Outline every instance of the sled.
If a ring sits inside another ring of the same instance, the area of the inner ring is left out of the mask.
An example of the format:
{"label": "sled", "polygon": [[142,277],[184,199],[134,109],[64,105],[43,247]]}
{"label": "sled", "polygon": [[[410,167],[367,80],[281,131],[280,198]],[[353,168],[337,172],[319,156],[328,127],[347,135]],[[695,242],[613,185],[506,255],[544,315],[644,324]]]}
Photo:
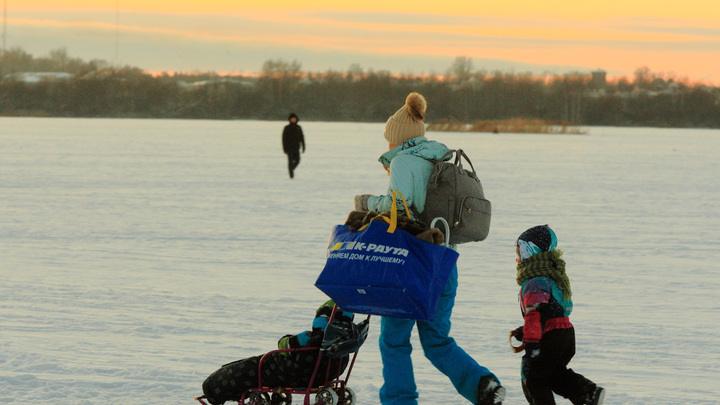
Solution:
{"label": "sled", "polygon": [[[325,345],[317,347],[308,347],[274,350],[266,353],[260,360],[258,368],[259,383],[257,387],[246,390],[239,400],[230,400],[240,405],[293,405],[293,396],[302,398],[302,405],[353,405],[357,404],[355,393],[347,384],[358,353],[359,347],[364,341],[369,323],[370,314],[366,319],[360,323],[364,328],[365,335],[362,339],[348,354],[352,354],[348,361],[346,370],[342,373],[342,362],[339,362],[337,372],[332,374],[339,377],[330,379],[331,372],[330,361],[335,357]],[[308,387],[296,387],[274,388],[263,386],[262,375],[263,362],[269,356],[275,353],[306,351],[315,350],[320,351]],[[205,396],[195,397],[196,401],[203,405],[210,405]],[[325,376],[318,375],[318,370],[323,363],[327,363]],[[333,325],[336,307],[335,305],[328,326]],[[345,342],[340,342],[339,347],[341,352],[346,349]],[[322,379],[323,383],[316,387],[316,381]],[[334,348],[338,349],[338,344],[334,344]]]}

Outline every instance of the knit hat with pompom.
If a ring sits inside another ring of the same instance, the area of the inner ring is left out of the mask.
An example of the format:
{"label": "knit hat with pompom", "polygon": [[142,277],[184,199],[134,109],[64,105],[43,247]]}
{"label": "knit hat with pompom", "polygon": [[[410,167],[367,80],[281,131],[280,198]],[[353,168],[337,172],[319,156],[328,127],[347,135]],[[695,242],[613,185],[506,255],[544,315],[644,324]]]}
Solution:
{"label": "knit hat with pompom", "polygon": [[392,116],[388,120],[385,127],[384,137],[392,145],[399,145],[415,137],[424,136],[425,132],[425,127],[424,120],[427,107],[426,99],[419,93],[413,92],[408,95],[404,106],[402,107]]}

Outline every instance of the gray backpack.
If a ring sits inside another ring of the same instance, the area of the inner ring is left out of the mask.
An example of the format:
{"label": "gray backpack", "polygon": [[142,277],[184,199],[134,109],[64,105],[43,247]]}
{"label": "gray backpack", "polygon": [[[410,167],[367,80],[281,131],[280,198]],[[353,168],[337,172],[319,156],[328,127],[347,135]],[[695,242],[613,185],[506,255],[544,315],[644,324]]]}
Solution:
{"label": "gray backpack", "polygon": [[[482,185],[469,158],[462,149],[448,151],[439,161],[432,161],[435,165],[429,181],[424,210],[418,217],[423,222],[428,223],[438,216],[444,218],[450,226],[450,244],[458,244],[485,240],[488,235],[491,217],[491,202],[485,199]],[[466,160],[472,171],[463,168],[461,157]],[[452,154],[455,154],[455,159],[452,163]]]}

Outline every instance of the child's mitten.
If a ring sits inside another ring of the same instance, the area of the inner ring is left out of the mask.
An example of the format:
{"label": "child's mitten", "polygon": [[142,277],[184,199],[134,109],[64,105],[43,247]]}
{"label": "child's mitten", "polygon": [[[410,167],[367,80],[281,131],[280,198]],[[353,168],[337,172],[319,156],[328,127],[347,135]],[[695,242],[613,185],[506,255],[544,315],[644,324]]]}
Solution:
{"label": "child's mitten", "polygon": [[515,339],[521,342],[523,341],[523,326],[521,326],[515,329],[516,330],[511,331],[511,336],[515,337]]}
{"label": "child's mitten", "polygon": [[523,327],[521,326],[514,330],[510,331],[509,336],[509,343],[513,352],[514,353],[518,353],[522,352],[525,348],[525,344],[521,343],[520,345],[516,346],[513,345],[512,338],[515,337],[515,339],[521,342],[523,341]]}

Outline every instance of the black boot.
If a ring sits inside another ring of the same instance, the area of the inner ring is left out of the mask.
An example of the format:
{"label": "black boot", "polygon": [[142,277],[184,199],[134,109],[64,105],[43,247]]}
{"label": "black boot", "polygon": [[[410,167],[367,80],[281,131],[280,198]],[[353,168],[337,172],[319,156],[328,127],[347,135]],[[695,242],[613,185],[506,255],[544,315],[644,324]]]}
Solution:
{"label": "black boot", "polygon": [[591,390],[589,391],[586,397],[584,404],[589,405],[600,405],[603,403],[605,392],[604,388],[596,386]]}
{"label": "black boot", "polygon": [[478,384],[477,397],[478,398],[477,405],[501,405],[506,395],[506,389],[498,383],[492,375],[486,375],[481,378]]}

